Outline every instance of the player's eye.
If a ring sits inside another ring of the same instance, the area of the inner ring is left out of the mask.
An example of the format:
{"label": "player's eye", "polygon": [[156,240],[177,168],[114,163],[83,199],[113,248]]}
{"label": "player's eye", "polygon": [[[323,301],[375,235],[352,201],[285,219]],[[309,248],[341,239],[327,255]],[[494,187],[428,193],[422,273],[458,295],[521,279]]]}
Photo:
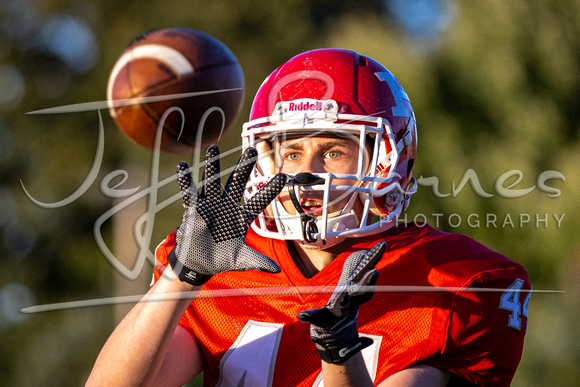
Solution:
{"label": "player's eye", "polygon": [[330,151],[326,153],[326,157],[331,159],[335,159],[340,157],[341,155],[341,153],[337,151]]}
{"label": "player's eye", "polygon": [[286,159],[288,159],[290,161],[295,161],[299,160],[300,156],[298,153],[290,153],[286,155]]}

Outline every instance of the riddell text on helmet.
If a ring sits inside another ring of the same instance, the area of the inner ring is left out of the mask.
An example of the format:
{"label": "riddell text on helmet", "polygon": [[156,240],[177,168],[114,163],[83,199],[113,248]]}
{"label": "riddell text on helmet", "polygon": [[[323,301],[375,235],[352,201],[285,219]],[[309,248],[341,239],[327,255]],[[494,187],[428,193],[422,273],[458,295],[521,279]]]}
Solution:
{"label": "riddell text on helmet", "polygon": [[315,111],[321,111],[323,110],[323,106],[322,102],[318,101],[314,103],[308,102],[309,101],[304,101],[299,103],[291,102],[288,103],[288,111],[304,111],[308,110]]}

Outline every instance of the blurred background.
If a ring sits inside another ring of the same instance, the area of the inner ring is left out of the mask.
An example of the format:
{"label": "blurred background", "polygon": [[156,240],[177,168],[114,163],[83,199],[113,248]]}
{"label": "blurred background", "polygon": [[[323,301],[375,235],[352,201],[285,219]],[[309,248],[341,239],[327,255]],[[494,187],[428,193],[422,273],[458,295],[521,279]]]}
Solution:
{"label": "blurred background", "polygon": [[[152,154],[121,135],[106,110],[101,111],[104,137],[103,159],[98,161],[99,113],[95,111],[48,115],[26,114],[44,108],[105,100],[106,83],[113,64],[133,37],[151,28],[186,27],[209,33],[224,42],[239,59],[246,77],[246,97],[243,112],[219,145],[223,150],[234,150],[230,166],[237,160],[241,125],[247,119],[253,95],[264,78],[276,67],[299,52],[320,47],[350,48],[382,62],[401,81],[413,103],[419,127],[419,148],[415,174],[421,185],[407,214],[407,220],[425,221],[442,230],[467,234],[526,266],[535,290],[559,290],[565,293],[534,293],[531,299],[527,335],[522,362],[515,376],[513,386],[580,386],[580,243],[577,237],[580,221],[578,193],[580,186],[580,2],[567,0],[529,0],[525,2],[429,0],[238,1],[146,0],[136,1],[0,0],[0,349],[0,386],[77,386],[83,384],[103,343],[132,303],[107,302],[103,305],[66,304],[51,311],[24,314],[19,311],[24,307],[143,294],[148,289],[153,265],[139,261],[134,222],[148,208],[145,196],[112,216],[110,210],[130,196],[109,197],[106,188],[116,186],[127,195],[150,187]],[[182,209],[177,201],[158,209],[153,223],[150,251],[180,222]],[[185,157],[161,155],[159,180],[173,176],[175,164]],[[139,274],[133,281],[121,276],[104,253],[108,249],[125,266]],[[157,204],[178,193],[176,183],[158,190]]]}

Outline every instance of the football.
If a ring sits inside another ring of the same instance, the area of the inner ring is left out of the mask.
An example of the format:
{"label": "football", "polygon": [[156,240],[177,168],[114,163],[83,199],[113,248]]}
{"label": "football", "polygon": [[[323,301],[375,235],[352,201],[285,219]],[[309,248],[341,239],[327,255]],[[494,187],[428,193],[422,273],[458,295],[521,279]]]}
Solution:
{"label": "football", "polygon": [[244,96],[244,76],[240,65],[231,50],[217,39],[200,31],[183,28],[170,28],[148,31],[134,38],[120,56],[113,67],[107,85],[107,101],[110,114],[121,131],[136,143],[154,151],[156,134],[161,131],[160,151],[164,153],[181,154],[194,152],[218,141],[225,133],[240,113]]}

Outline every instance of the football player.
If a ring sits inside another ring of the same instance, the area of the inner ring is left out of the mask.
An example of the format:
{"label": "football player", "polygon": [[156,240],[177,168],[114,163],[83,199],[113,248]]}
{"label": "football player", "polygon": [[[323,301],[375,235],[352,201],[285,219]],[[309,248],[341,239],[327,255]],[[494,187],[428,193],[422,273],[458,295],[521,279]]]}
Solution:
{"label": "football player", "polygon": [[411,103],[401,84],[385,67],[369,57],[344,49],[319,49],[297,55],[276,69],[261,85],[254,100],[249,121],[242,127],[244,154],[222,192],[218,147],[207,148],[203,185],[198,192],[185,163],[178,164],[178,177],[185,208],[182,224],[156,250],[155,285],[116,328],[100,353],[89,381],[97,384],[182,385],[203,371],[204,384],[226,386],[382,386],[509,385],[520,361],[527,321],[527,310],[531,286],[522,266],[465,236],[440,232],[425,224],[396,224],[417,187],[413,174],[417,143],[416,121]]}

